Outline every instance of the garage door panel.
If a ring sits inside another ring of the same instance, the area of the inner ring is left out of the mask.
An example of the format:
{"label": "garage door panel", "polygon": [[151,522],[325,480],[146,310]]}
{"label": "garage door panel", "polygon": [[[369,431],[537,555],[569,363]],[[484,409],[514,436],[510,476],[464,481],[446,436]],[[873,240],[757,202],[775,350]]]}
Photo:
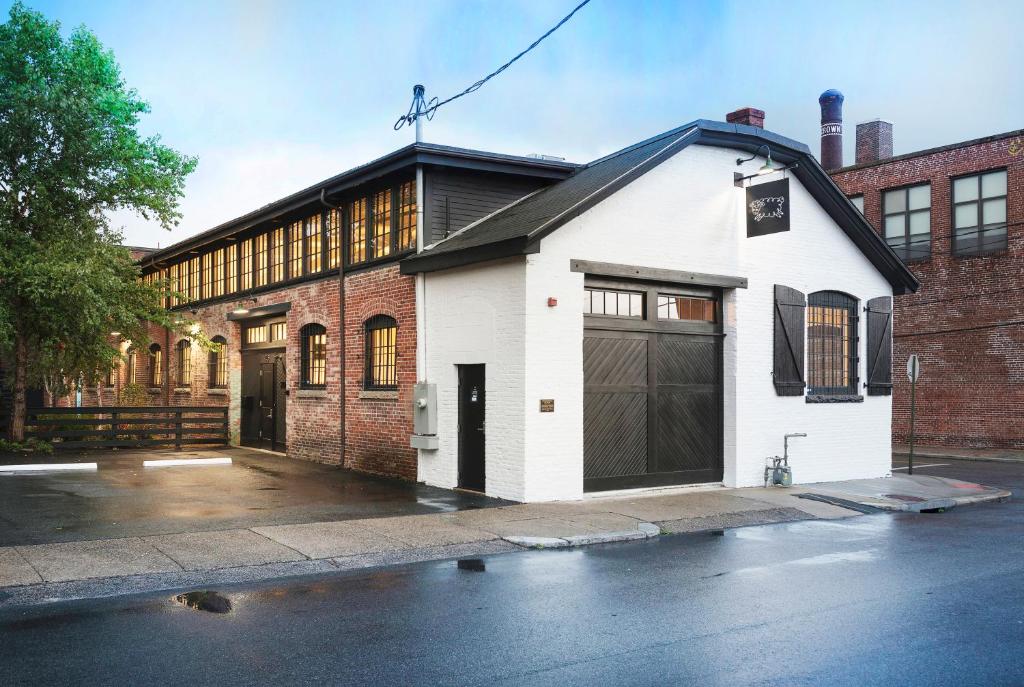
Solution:
{"label": "garage door panel", "polygon": [[717,395],[713,390],[674,392],[659,389],[658,404],[658,464],[655,470],[662,472],[709,470],[717,465],[719,457]]}
{"label": "garage door panel", "polygon": [[718,366],[717,341],[709,337],[670,335],[661,335],[659,342],[659,363],[657,369],[657,380],[659,385],[668,384],[694,384],[713,385],[718,382]]}
{"label": "garage door panel", "polygon": [[584,479],[640,474],[647,472],[647,426],[648,410],[646,393],[600,393],[588,392],[584,398]]}
{"label": "garage door panel", "polygon": [[648,342],[646,336],[641,337],[618,334],[619,335],[587,336],[584,340],[584,374],[587,387],[594,388],[605,386],[627,386],[647,387],[648,378]]}

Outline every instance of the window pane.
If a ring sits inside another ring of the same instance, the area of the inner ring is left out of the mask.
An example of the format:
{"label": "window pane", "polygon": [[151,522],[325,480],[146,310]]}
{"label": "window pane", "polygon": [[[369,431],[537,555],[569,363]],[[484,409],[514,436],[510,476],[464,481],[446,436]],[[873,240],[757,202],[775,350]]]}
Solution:
{"label": "window pane", "polygon": [[968,177],[954,180],[953,185],[953,198],[956,203],[978,199],[978,182],[977,177]]}
{"label": "window pane", "polygon": [[863,195],[858,195],[854,196],[850,196],[850,200],[857,209],[863,214],[864,210],[864,199]]}
{"label": "window pane", "polygon": [[391,190],[386,190],[374,194],[373,212],[372,257],[376,258],[390,255],[391,243]]}
{"label": "window pane", "polygon": [[930,184],[925,184],[908,189],[908,205],[911,210],[926,208],[930,207]]}
{"label": "window pane", "polygon": [[927,234],[930,232],[930,211],[912,212],[909,217],[909,231],[912,236],[916,235]]}
{"label": "window pane", "polygon": [[987,200],[983,202],[983,224],[987,225],[1005,223],[1006,221],[1006,198],[1000,198],[995,200]]}
{"label": "window pane", "polygon": [[981,179],[982,196],[988,198],[996,196],[1003,196],[1007,194],[1007,176],[1005,171],[1000,171],[983,175]]}
{"label": "window pane", "polygon": [[643,318],[643,294],[637,292],[602,289],[586,289],[588,299],[584,305],[584,312],[588,314],[624,317]]}
{"label": "window pane", "polygon": [[348,217],[349,227],[349,262],[353,264],[363,262],[366,258],[366,199],[360,199],[350,204]]}
{"label": "window pane", "polygon": [[885,237],[888,239],[902,238],[905,233],[905,217],[902,213],[898,215],[890,216],[885,217]]}
{"label": "window pane", "polygon": [[978,209],[976,203],[971,203],[955,207],[955,219],[954,226],[958,228],[968,228],[976,226],[978,221],[978,217],[977,213]]}
{"label": "window pane", "polygon": [[715,322],[715,299],[693,297],[658,295],[658,319]]}
{"label": "window pane", "polygon": [[813,394],[851,394],[857,392],[856,355],[856,301],[843,294],[835,292],[818,292],[809,295],[807,313],[807,350],[809,391]]}
{"label": "window pane", "polygon": [[278,322],[270,325],[270,341],[284,341],[287,337],[287,326],[285,322]]}
{"label": "window pane", "polygon": [[886,214],[905,211],[906,207],[906,192],[903,188],[899,190],[884,192],[884,210]]}

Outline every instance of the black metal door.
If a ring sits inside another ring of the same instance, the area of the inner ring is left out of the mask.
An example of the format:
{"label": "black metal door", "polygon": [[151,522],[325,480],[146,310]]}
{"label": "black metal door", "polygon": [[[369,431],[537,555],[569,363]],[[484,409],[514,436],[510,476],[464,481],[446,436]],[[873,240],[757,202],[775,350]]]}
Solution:
{"label": "black metal door", "polygon": [[483,492],[485,488],[485,365],[458,365],[459,375],[459,472],[458,487]]}
{"label": "black metal door", "polygon": [[588,491],[721,481],[723,472],[722,445],[722,337],[720,325],[710,322],[684,322],[677,320],[659,320],[655,305],[660,294],[673,288],[631,283],[614,285],[645,296],[641,317],[595,317],[587,314],[583,355],[584,379],[584,490]]}
{"label": "black metal door", "polygon": [[243,364],[241,410],[241,444],[276,451],[284,451],[286,447],[285,398],[285,373],[283,351],[251,351],[243,353]]}

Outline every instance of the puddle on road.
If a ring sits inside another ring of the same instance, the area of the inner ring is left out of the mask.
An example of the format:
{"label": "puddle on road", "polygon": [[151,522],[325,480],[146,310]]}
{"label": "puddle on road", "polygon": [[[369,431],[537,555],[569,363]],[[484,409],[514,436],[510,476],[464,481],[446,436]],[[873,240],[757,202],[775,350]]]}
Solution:
{"label": "puddle on road", "polygon": [[231,601],[217,592],[205,590],[207,591],[195,591],[181,594],[174,597],[175,601],[185,606],[196,610],[222,614],[230,612],[232,608]]}
{"label": "puddle on road", "polygon": [[457,561],[457,567],[459,570],[463,570],[475,572],[486,572],[485,562],[481,559],[462,559]]}

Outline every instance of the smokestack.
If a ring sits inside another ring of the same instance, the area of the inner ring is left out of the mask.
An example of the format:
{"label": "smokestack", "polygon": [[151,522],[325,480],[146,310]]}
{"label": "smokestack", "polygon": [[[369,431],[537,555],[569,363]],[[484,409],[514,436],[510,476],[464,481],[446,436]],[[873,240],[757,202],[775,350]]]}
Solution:
{"label": "smokestack", "polygon": [[818,98],[821,110],[821,146],[820,161],[823,168],[828,171],[834,170],[843,166],[842,136],[842,106],[844,98],[841,92],[835,89],[828,89]]}
{"label": "smokestack", "polygon": [[857,164],[875,162],[892,157],[893,153],[893,123],[884,120],[876,119],[870,121],[857,124],[856,129],[856,145],[855,160]]}
{"label": "smokestack", "polygon": [[755,108],[749,107],[745,107],[729,113],[725,116],[728,123],[734,123],[752,126],[759,128],[763,128],[765,115],[765,111]]}

